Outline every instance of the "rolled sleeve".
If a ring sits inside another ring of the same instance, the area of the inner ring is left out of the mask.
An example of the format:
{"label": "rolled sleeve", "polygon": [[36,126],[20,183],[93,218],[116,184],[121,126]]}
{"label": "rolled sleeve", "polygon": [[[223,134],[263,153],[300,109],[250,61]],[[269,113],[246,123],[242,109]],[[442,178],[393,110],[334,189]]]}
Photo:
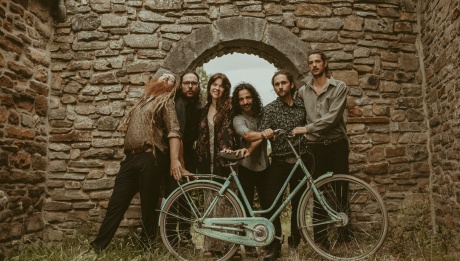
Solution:
{"label": "rolled sleeve", "polygon": [[239,136],[243,136],[245,132],[250,131],[250,130],[247,126],[247,125],[243,117],[241,116],[236,116],[233,120],[233,127],[235,131]]}
{"label": "rolled sleeve", "polygon": [[181,131],[180,126],[175,109],[174,102],[170,99],[165,105],[165,111],[164,109],[165,115],[164,114],[165,119],[165,123],[168,133],[167,137],[170,138],[177,138],[181,139]]}

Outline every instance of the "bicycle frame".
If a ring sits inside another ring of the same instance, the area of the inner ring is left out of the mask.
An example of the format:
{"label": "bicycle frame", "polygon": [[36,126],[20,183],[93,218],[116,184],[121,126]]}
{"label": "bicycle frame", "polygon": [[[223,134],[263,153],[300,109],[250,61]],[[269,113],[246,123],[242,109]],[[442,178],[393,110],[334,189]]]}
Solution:
{"label": "bicycle frame", "polygon": [[[229,164],[231,172],[227,178],[222,177],[211,174],[192,175],[196,177],[213,178],[219,178],[226,181],[223,184],[215,182],[217,184],[222,187],[219,191],[219,195],[222,196],[227,190],[232,191],[229,187],[232,179],[234,179],[242,199],[244,204],[248,210],[248,217],[255,217],[256,214],[263,214],[272,211],[275,207],[276,203],[282,196],[289,183],[298,167],[300,166],[305,175],[298,185],[294,188],[269,219],[271,223],[284,209],[297,193],[299,193],[304,185],[308,183],[309,185],[304,192],[304,195],[310,189],[312,189],[319,202],[326,211],[332,220],[321,224],[333,223],[341,220],[339,216],[338,216],[336,211],[331,208],[323,198],[322,193],[318,190],[314,184],[322,179],[327,178],[333,175],[333,172],[328,172],[320,176],[318,179],[314,180],[302,160],[300,156],[295,149],[290,140],[287,137],[286,140],[289,144],[296,157],[296,162],[279,192],[275,200],[268,209],[254,210],[250,204],[240,182],[236,172],[232,167],[237,163]],[[196,206],[193,205],[187,197],[188,205],[191,205],[194,215],[202,219],[206,218],[212,211],[217,203],[219,197],[215,197],[206,211],[201,217],[195,212]],[[182,185],[178,188],[182,190]]]}

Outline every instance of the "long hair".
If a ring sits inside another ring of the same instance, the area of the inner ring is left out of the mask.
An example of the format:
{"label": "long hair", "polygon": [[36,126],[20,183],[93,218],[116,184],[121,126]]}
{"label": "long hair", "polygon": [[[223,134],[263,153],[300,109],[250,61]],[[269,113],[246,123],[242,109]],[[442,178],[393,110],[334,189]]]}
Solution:
{"label": "long hair", "polygon": [[297,90],[295,84],[293,75],[288,71],[283,69],[279,69],[281,70],[276,71],[271,80],[272,86],[274,86],[274,78],[279,75],[285,75],[289,82],[294,84],[294,86],[295,87],[291,88],[291,93],[293,97],[294,97],[296,90]]}
{"label": "long hair", "polygon": [[[171,89],[167,84],[167,81],[160,81],[160,76],[152,79],[146,84],[145,89],[145,93],[131,109],[122,120],[120,125],[118,129],[121,132],[126,132],[127,130],[130,119],[135,109],[145,104],[152,95],[156,101],[153,105],[152,110],[151,126],[155,126],[156,121],[162,118],[161,111],[169,100],[173,101],[179,84],[177,80],[174,81],[174,85]],[[157,144],[161,144],[162,136],[154,134],[151,138],[152,145]],[[173,75],[175,79],[177,79],[177,75]],[[153,154],[155,155],[155,150],[153,150]]]}
{"label": "long hair", "polygon": [[220,125],[225,117],[228,117],[228,115],[224,115],[231,109],[230,92],[231,88],[231,84],[228,78],[225,74],[221,73],[215,73],[210,77],[208,82],[207,85],[207,102],[209,105],[212,101],[212,97],[210,93],[210,89],[212,85],[217,79],[221,79],[222,80],[222,84],[224,88],[224,91],[221,97],[217,102],[216,107],[217,112],[214,119],[216,126],[220,126]]}
{"label": "long hair", "polygon": [[[327,57],[323,50],[317,49],[313,49],[308,52],[307,61],[309,57],[314,54],[319,54],[323,62],[327,62]],[[329,62],[325,68],[325,73],[327,77],[329,74]]]}
{"label": "long hair", "polygon": [[239,92],[243,90],[246,90],[250,92],[252,99],[252,108],[251,108],[254,113],[255,116],[261,116],[263,104],[260,96],[256,89],[249,83],[244,82],[240,82],[235,88],[232,94],[232,108],[234,112],[234,115],[238,115],[242,113],[241,107],[239,103]]}

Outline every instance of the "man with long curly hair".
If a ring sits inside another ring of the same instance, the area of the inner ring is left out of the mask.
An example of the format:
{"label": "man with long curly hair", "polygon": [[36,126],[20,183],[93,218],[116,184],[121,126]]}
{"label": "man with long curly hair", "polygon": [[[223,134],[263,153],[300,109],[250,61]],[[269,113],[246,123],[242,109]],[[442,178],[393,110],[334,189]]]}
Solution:
{"label": "man with long curly hair", "polygon": [[[237,85],[234,90],[232,96],[232,107],[234,115],[233,122],[233,126],[237,143],[239,148],[246,152],[246,158],[239,162],[238,169],[238,175],[243,189],[250,205],[254,205],[253,204],[256,189],[259,200],[263,197],[266,170],[269,165],[269,160],[267,154],[267,141],[264,139],[251,143],[250,140],[253,136],[259,137],[260,135],[257,131],[262,118],[263,106],[260,96],[256,89],[249,83],[242,82]],[[255,247],[245,247],[245,252],[246,256],[256,258],[258,254]],[[248,213],[248,208],[245,212]]]}
{"label": "man with long curly hair", "polygon": [[108,205],[107,212],[95,240],[90,243],[91,248],[97,252],[107,247],[114,235],[132,199],[136,193],[140,193],[142,216],[142,226],[141,241],[147,249],[156,235],[155,209],[160,189],[162,175],[170,169],[170,175],[176,179],[181,179],[182,168],[179,158],[181,135],[178,121],[174,107],[174,98],[178,83],[172,74],[165,73],[153,79],[146,85],[144,94],[128,113],[122,121],[119,130],[125,133],[124,150],[126,157],[120,164],[120,169],[115,180],[114,188]]}

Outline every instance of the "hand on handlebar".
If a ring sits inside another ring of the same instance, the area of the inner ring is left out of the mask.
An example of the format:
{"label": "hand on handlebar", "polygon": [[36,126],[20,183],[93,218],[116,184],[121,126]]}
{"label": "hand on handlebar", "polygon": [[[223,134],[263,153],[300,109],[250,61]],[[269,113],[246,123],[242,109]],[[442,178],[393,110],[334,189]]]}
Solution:
{"label": "hand on handlebar", "polygon": [[275,132],[271,129],[269,129],[271,128],[267,129],[263,131],[262,132],[262,136],[266,139],[270,139],[274,137],[275,136]]}

